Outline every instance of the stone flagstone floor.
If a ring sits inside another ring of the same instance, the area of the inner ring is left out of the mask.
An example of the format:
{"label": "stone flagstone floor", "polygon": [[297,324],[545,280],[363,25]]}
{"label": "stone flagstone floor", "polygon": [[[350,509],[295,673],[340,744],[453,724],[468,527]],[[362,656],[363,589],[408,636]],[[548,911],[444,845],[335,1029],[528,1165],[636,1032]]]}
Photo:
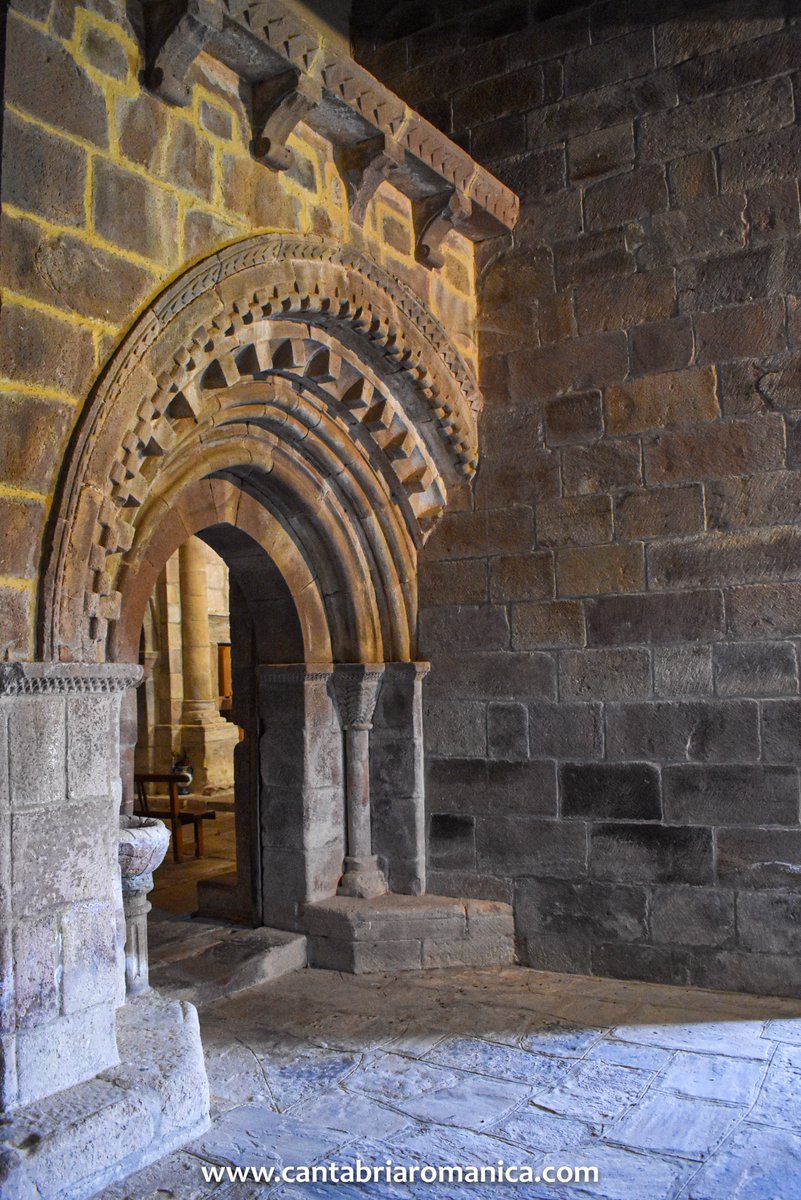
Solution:
{"label": "stone flagstone floor", "polygon": [[[537,1200],[787,1200],[801,1197],[801,1002],[560,975],[513,968],[354,977],[306,969],[208,1006],[200,1013],[213,1100],[213,1126],[199,1141],[102,1194],[108,1200],[305,1200],[329,1196],[383,1200],[458,1200],[462,1197]],[[501,1157],[506,1163],[598,1166],[601,1182],[587,1185],[315,1185],[203,1184],[200,1164],[305,1165],[323,1161],[353,1162],[358,1156],[364,1162],[489,1164]]]}

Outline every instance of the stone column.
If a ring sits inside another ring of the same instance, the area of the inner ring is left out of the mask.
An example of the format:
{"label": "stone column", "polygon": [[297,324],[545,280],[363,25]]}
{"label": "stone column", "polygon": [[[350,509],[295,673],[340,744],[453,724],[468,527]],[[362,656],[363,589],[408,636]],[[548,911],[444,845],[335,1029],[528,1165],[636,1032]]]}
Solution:
{"label": "stone column", "polygon": [[141,668],[133,665],[34,664],[0,664],[0,1110],[8,1111],[81,1082],[118,1062],[114,1010],[122,998],[121,902],[118,845],[120,798],[120,701],[123,694],[141,680]]}
{"label": "stone column", "polygon": [[191,537],[179,550],[183,670],[183,697],[180,741],[195,770],[193,790],[207,793],[231,788],[233,784],[233,750],[238,741],[238,730],[220,716],[213,689],[210,661],[210,637],[208,607],[207,562],[203,547],[197,538]]}
{"label": "stone column", "polygon": [[372,846],[372,823],[370,797],[370,730],[384,671],[384,664],[343,664],[335,666],[332,683],[340,720],[345,736],[347,834],[347,854],[345,858],[345,871],[338,890],[343,895],[365,898],[386,894],[387,885]]}
{"label": "stone column", "polygon": [[145,994],[150,990],[149,979],[147,926],[147,918],[152,906],[146,897],[153,887],[152,876],[150,886],[133,889],[123,884],[123,899],[126,929],[125,952],[125,978],[127,995],[133,997]]}
{"label": "stone column", "polygon": [[216,707],[212,690],[209,647],[210,641],[206,556],[198,538],[191,537],[179,550],[179,559],[183,649],[183,676],[184,686],[183,715],[185,723],[214,716]]}

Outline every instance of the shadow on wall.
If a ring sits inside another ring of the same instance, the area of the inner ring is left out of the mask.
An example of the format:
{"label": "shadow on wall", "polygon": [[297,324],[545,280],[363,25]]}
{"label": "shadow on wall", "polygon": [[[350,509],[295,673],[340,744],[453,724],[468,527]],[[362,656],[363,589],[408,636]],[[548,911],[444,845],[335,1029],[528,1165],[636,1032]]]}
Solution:
{"label": "shadow on wall", "polygon": [[[302,4],[295,0],[293,6],[320,21],[329,22],[344,33],[346,26],[355,47],[362,38],[377,46],[426,30],[436,30],[454,41],[456,33],[454,22],[463,18],[464,6],[456,0],[437,7],[426,0],[397,0],[393,3],[378,3],[374,0],[312,0]],[[477,0],[473,0],[466,41],[470,45],[477,45],[497,37],[518,33],[534,24],[586,9],[599,0]],[[633,5],[624,0],[608,0],[604,7],[622,22],[632,9],[643,22],[651,18],[662,22],[679,16],[682,20],[710,21],[709,8],[716,9],[718,17],[725,7],[714,0],[659,0],[655,3],[642,2]],[[761,19],[790,15],[799,7],[795,0],[765,0],[751,5],[752,15]],[[459,40],[465,41],[463,28]]]}

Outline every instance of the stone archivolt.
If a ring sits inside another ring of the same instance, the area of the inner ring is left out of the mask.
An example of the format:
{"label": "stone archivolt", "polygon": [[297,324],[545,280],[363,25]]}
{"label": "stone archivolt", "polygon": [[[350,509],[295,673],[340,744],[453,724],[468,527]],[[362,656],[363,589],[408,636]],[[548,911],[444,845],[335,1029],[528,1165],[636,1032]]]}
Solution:
{"label": "stone archivolt", "polygon": [[126,655],[108,632],[120,615],[122,593],[141,572],[152,575],[155,538],[180,510],[173,548],[197,529],[190,500],[203,480],[224,481],[268,511],[301,553],[329,616],[332,652],[339,661],[407,660],[412,657],[416,610],[416,554],[447,502],[449,488],[471,478],[478,462],[476,419],[481,400],[471,373],[436,320],[409,291],[364,257],[316,239],[264,236],[227,248],[184,275],[143,316],[113,359],[86,411],[62,482],[41,606],[43,657],[95,661]]}

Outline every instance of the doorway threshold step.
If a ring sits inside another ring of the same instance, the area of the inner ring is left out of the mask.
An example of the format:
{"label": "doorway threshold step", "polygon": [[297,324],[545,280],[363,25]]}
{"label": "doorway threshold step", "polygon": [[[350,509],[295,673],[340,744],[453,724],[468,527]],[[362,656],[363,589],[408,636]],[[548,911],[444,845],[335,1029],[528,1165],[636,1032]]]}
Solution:
{"label": "doorway threshold step", "polygon": [[222,997],[234,994],[307,966],[307,940],[305,935],[269,928],[250,929],[213,921],[158,920],[151,923],[150,983],[154,989],[173,999],[186,1000],[200,1007]]}
{"label": "doorway threshold step", "polygon": [[309,965],[357,974],[384,971],[419,970],[429,968],[510,965],[515,961],[513,915],[511,906],[502,902],[430,895],[418,896],[390,894],[370,899],[360,899],[341,896],[304,906],[303,923],[309,937]]}

